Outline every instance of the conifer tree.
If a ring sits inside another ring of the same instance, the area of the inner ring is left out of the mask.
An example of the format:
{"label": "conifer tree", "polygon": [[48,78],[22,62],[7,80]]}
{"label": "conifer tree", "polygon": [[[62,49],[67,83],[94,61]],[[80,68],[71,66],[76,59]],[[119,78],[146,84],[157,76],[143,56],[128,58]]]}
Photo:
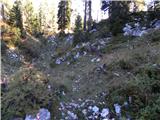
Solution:
{"label": "conifer tree", "polygon": [[22,19],[21,6],[21,2],[17,0],[14,2],[14,4],[11,10],[10,9],[9,20],[9,24],[15,27],[19,28],[21,33],[23,32],[23,23]]}
{"label": "conifer tree", "polygon": [[86,31],[86,27],[87,15],[87,0],[85,0],[85,4],[84,15],[84,21],[83,30]]}
{"label": "conifer tree", "polygon": [[65,1],[60,1],[58,7],[58,15],[57,13],[58,19],[58,23],[57,21],[58,25],[58,29],[62,31],[63,33],[65,29],[70,27],[70,17],[71,15],[70,2],[71,1],[67,0]]}
{"label": "conifer tree", "polygon": [[77,33],[75,32],[80,32],[82,29],[82,19],[80,15],[78,15],[75,21],[75,27],[74,32]]}
{"label": "conifer tree", "polygon": [[89,12],[88,19],[88,31],[90,31],[92,27],[92,17],[91,12],[92,14],[92,8],[91,7],[92,1],[89,1],[88,4],[88,9],[89,7],[88,14]]}
{"label": "conifer tree", "polygon": [[26,29],[29,33],[33,33],[35,19],[36,17],[34,13],[34,10],[32,2],[28,1],[27,2],[24,8],[25,8],[24,11],[25,9],[25,14],[26,22],[25,20],[26,26],[25,25]]}
{"label": "conifer tree", "polygon": [[122,31],[122,29],[125,23],[128,21],[129,17],[129,3],[132,1],[110,1],[106,2],[108,1],[103,1],[102,7],[101,9],[106,11],[107,8],[109,12],[109,13],[110,29],[114,36],[115,35],[118,33],[121,33]]}
{"label": "conifer tree", "polygon": [[[45,29],[46,23],[46,19],[45,12],[44,8],[45,9],[43,4],[40,4],[39,8],[38,17],[39,27],[39,31],[41,32]],[[47,5],[46,3],[45,5]]]}
{"label": "conifer tree", "polygon": [[75,47],[78,43],[82,42],[82,35],[83,37],[82,31],[83,27],[82,29],[82,19],[80,15],[77,15],[75,22],[74,35],[73,47],[74,45]]}

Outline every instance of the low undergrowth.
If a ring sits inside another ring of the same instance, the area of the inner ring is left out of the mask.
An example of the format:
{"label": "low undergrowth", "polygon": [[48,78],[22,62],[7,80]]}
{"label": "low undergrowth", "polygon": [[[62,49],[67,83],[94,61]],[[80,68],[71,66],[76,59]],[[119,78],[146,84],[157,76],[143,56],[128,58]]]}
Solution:
{"label": "low undergrowth", "polygon": [[[133,119],[148,120],[156,120],[160,119],[160,105],[159,107],[160,101],[160,69],[158,65],[156,66],[147,65],[142,68],[140,68],[136,74],[134,79],[128,81],[118,86],[113,86],[108,90],[110,91],[108,97],[107,95],[106,100],[109,106],[113,109],[113,104],[116,103],[123,105],[124,102],[128,102],[129,103],[129,107],[127,109],[124,107],[122,107],[122,116],[124,116],[129,113],[132,117]],[[128,99],[131,98],[130,100]]]}
{"label": "low undergrowth", "polygon": [[19,116],[17,117],[22,117],[24,118],[26,114],[32,114],[37,113],[38,110],[43,107],[44,108],[46,108],[50,110],[53,117],[57,106],[58,102],[54,91],[49,91],[48,87],[48,82],[49,82],[46,76],[41,72],[35,69],[24,69],[22,70],[11,77],[11,80],[8,86],[8,90],[2,93],[2,113],[3,119],[7,120]]}

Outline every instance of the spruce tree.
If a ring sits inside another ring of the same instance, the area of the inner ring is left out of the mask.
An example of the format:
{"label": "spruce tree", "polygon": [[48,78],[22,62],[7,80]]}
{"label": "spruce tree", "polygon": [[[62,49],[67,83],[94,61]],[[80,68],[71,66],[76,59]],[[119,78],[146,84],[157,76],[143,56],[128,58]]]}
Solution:
{"label": "spruce tree", "polygon": [[77,15],[77,17],[75,21],[75,27],[74,32],[77,33],[75,32],[80,32],[82,29],[82,19],[80,15]]}
{"label": "spruce tree", "polygon": [[91,7],[92,1],[89,1],[88,4],[88,9],[89,7],[88,14],[89,12],[88,17],[88,30],[89,32],[92,28],[92,17],[91,12],[92,14],[92,8]]}
{"label": "spruce tree", "polygon": [[38,16],[39,14],[38,18],[40,27],[40,31],[42,31],[43,18],[43,13],[41,5],[40,4],[39,12]]}
{"label": "spruce tree", "polygon": [[101,9],[106,11],[108,8],[109,13],[110,31],[111,31],[113,35],[117,35],[117,33],[121,33],[122,31],[122,29],[124,25],[129,19],[129,3],[132,1],[107,1],[109,2],[103,1],[102,7]]}
{"label": "spruce tree", "polygon": [[25,25],[26,29],[29,33],[33,33],[35,19],[36,17],[34,13],[34,10],[32,2],[28,1],[27,2],[25,6],[25,10],[24,8],[25,12],[26,22],[25,20],[26,26]]}
{"label": "spruce tree", "polygon": [[[46,19],[45,12],[44,8],[45,10],[44,4],[40,4],[39,8],[38,17],[39,24],[40,28],[39,31],[41,32],[45,29],[46,23]],[[45,5],[47,5],[46,3]]]}
{"label": "spruce tree", "polygon": [[82,42],[82,35],[83,37],[82,31],[83,27],[82,29],[82,19],[80,15],[77,15],[75,22],[74,35],[73,47],[74,45],[75,47],[78,43]]}
{"label": "spruce tree", "polygon": [[69,0],[66,1],[60,1],[58,7],[58,15],[57,13],[58,19],[58,23],[57,21],[58,25],[58,29],[62,31],[63,33],[65,29],[70,27],[70,17],[71,15],[70,2]]}
{"label": "spruce tree", "polygon": [[17,0],[14,2],[14,4],[11,10],[10,9],[9,19],[9,23],[11,26],[19,28],[21,33],[23,32],[23,24],[22,17],[21,6],[21,2]]}
{"label": "spruce tree", "polygon": [[87,0],[85,0],[85,4],[84,15],[84,21],[83,30],[86,31],[87,26],[86,25],[87,21],[86,23],[87,19]]}

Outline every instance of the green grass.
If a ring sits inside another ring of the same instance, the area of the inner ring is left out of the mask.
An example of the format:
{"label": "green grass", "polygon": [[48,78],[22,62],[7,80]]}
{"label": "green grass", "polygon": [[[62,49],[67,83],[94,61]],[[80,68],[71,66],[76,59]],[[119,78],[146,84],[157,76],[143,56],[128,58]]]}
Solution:
{"label": "green grass", "polygon": [[[37,112],[41,107],[48,108],[51,112],[52,115],[54,115],[54,111],[53,108],[56,108],[58,102],[56,97],[54,91],[50,91],[49,93],[47,86],[48,80],[46,76],[41,72],[36,70],[37,69],[24,69],[17,73],[13,76],[8,87],[8,91],[2,93],[2,116],[4,120],[5,120],[18,116],[23,118],[27,114],[33,114]],[[53,104],[48,104],[51,102]]]}

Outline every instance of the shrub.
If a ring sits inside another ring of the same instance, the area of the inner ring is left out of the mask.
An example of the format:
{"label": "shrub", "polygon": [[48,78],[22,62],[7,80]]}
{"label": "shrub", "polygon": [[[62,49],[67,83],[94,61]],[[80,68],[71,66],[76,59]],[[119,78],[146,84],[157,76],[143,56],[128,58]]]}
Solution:
{"label": "shrub", "polygon": [[142,69],[139,70],[142,72],[137,73],[137,74],[134,80],[129,80],[131,81],[126,82],[122,85],[117,86],[119,87],[114,87],[112,86],[109,91],[110,91],[108,96],[107,94],[106,100],[110,107],[113,109],[112,107],[114,103],[116,103],[123,104],[126,100],[127,102],[129,97],[133,98],[131,103],[128,111],[126,111],[122,106],[122,114],[125,115],[124,113],[127,112],[131,115],[133,119],[151,120],[155,120],[159,119],[160,108],[159,106],[160,96],[160,90],[159,92],[160,86],[160,81],[159,72],[157,68],[158,67],[153,67],[147,66]]}
{"label": "shrub", "polygon": [[[5,120],[12,118],[15,116],[23,117],[27,114],[33,114],[35,113],[42,107],[48,108],[50,110],[51,108],[55,108],[57,103],[56,102],[56,98],[54,94],[54,91],[50,92],[49,91],[47,88],[47,83],[48,81],[44,74],[39,71],[38,71],[35,69],[25,69],[15,74],[12,78],[10,82],[8,87],[8,91],[3,94],[2,99],[2,115]],[[53,113],[53,111],[50,112]],[[54,104],[49,104],[52,103]]]}
{"label": "shrub", "polygon": [[154,30],[152,31],[144,37],[148,38],[147,39],[153,42],[157,42],[160,41],[160,30]]}
{"label": "shrub", "polygon": [[95,39],[93,35],[91,34],[93,33],[85,32],[79,32],[75,33],[73,41],[73,46],[75,46],[80,43],[85,42],[87,42],[91,40]]}
{"label": "shrub", "polygon": [[5,34],[9,37],[9,40],[5,40],[8,44],[13,46],[14,44],[14,46],[19,44],[20,42],[21,33],[19,28],[13,27],[9,27],[9,28],[6,32]]}
{"label": "shrub", "polygon": [[128,60],[124,61],[126,60],[121,60],[117,63],[121,69],[125,70],[129,70],[133,69],[134,66],[133,65],[131,62],[132,61],[126,61]]}
{"label": "shrub", "polygon": [[143,109],[140,111],[140,118],[138,119],[145,120],[159,120],[160,118],[160,114],[159,116],[160,112],[160,105],[159,107],[160,103],[160,97],[155,101],[154,102],[156,103],[151,104],[153,105],[147,106]]}
{"label": "shrub", "polygon": [[122,24],[122,20],[120,18],[119,20],[114,22],[115,23],[111,23],[110,28],[110,30],[115,37],[118,33],[122,33],[122,30],[124,26],[124,24]]}
{"label": "shrub", "polygon": [[103,38],[105,38],[109,36],[109,27],[105,25],[98,31],[99,33],[98,37]]}

